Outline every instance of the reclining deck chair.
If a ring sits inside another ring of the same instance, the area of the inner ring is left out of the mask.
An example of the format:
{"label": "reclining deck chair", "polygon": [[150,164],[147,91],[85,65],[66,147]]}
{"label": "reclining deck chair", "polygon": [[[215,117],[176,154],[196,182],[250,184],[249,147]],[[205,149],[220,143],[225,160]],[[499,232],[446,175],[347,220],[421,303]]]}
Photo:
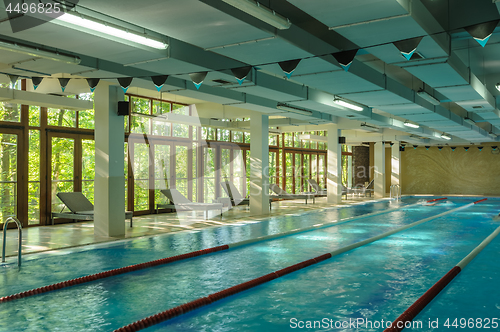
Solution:
{"label": "reclining deck chair", "polygon": [[[54,218],[65,218],[75,220],[94,220],[94,207],[92,203],[80,192],[63,192],[55,194],[71,212],[62,212],[64,208],[59,213],[55,212],[51,213],[51,224],[54,225]],[[130,219],[130,228],[132,226],[133,211],[125,211],[125,219]]]}
{"label": "reclining deck chair", "polygon": [[167,197],[171,204],[157,204],[157,213],[159,208],[167,208],[174,209],[178,211],[204,211],[205,220],[207,219],[209,210],[221,210],[221,218],[223,211],[223,203],[200,203],[191,201],[181,194],[178,190],[174,189],[165,189],[160,191],[160,192]]}
{"label": "reclining deck chair", "polygon": [[[320,187],[316,180],[312,179],[308,179],[307,181],[311,187],[312,187],[315,192],[314,193],[316,196],[323,197],[327,196],[327,190]],[[342,185],[341,197],[342,196],[346,196],[347,199],[347,197],[348,189]]]}
{"label": "reclining deck chair", "polygon": [[[242,206],[251,204],[249,198],[246,198],[242,196],[236,187],[232,182],[228,181],[223,181],[222,183],[221,181],[221,186],[228,196],[230,198],[232,206],[235,206],[242,205]],[[269,198],[270,210],[271,208],[271,204],[273,200],[272,198]]]}
{"label": "reclining deck chair", "polygon": [[281,199],[293,200],[294,199],[305,199],[305,203],[307,204],[307,199],[312,199],[314,204],[315,202],[315,194],[292,194],[288,193],[282,189],[276,184],[275,185],[274,183],[269,185],[269,189],[273,191],[276,195],[275,197]]}

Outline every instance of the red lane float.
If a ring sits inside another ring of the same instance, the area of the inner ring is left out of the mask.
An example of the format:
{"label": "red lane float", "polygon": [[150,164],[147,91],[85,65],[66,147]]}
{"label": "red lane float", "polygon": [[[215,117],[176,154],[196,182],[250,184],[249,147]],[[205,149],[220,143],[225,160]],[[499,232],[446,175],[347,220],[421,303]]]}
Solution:
{"label": "red lane float", "polygon": [[488,199],[486,198],[479,200],[474,202],[474,204],[476,204],[480,202],[485,201]]}
{"label": "red lane float", "polygon": [[413,205],[418,205],[418,203],[410,205],[398,207],[393,209],[371,213],[360,216],[347,218],[331,224],[321,224],[299,229],[276,234],[259,237],[254,239],[237,242],[222,246],[215,247],[170,257],[116,269],[65,281],[47,286],[42,287],[3,297],[0,298],[0,303],[43,293],[93,281],[142,269],[195,257],[218,251],[226,250],[248,244],[272,239],[283,236],[292,235],[301,232],[311,231],[323,228],[328,227],[355,220],[382,214],[409,207]]}
{"label": "red lane float", "polygon": [[436,202],[436,201],[445,200],[448,198],[446,197],[442,198],[441,198],[429,200],[428,199],[427,203]]}
{"label": "red lane float", "polygon": [[393,322],[390,327],[384,330],[384,332],[399,332],[403,330],[407,322],[411,322],[447,285],[453,280],[453,278],[461,272],[461,267],[455,266],[444,276],[437,282],[428,290],[412,305],[406,310]]}
{"label": "red lane float", "polygon": [[[499,227],[486,238],[455,266],[426,292],[411,306],[392,323],[390,327],[384,330],[384,332],[401,332],[406,326],[409,323],[442,291],[465,267],[489,244],[500,232],[500,227]],[[484,201],[485,200],[481,200],[477,202]]]}
{"label": "red lane float", "polygon": [[333,256],[329,253],[299,263],[263,276],[237,285],[195,300],[190,302],[145,318],[115,330],[114,332],[132,332],[141,330],[173,318],[188,312],[210,304],[227,297],[241,292],[273,280],[282,276],[320,262],[332,257]]}
{"label": "red lane float", "polygon": [[3,297],[0,298],[0,303],[7,302],[12,300],[26,297],[64,288],[97,280],[130,272],[152,267],[166,264],[186,259],[229,249],[229,245],[222,245],[224,246],[219,246],[196,251],[188,253],[165,258],[138,264],[132,265],[82,277],[65,281],[58,283],[46,286]]}

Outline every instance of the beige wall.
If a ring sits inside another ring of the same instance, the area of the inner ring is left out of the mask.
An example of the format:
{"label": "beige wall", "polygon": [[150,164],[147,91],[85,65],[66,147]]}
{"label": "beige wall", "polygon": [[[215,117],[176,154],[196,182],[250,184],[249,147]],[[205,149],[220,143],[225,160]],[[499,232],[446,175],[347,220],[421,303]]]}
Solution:
{"label": "beige wall", "polygon": [[[386,185],[386,194],[390,194],[391,178],[391,171],[392,173],[391,162],[392,157],[391,154],[391,148],[389,143],[385,144],[387,145],[385,151],[385,163]],[[369,160],[370,166],[370,182],[374,177],[374,143],[370,143],[370,162]]]}
{"label": "beige wall", "polygon": [[410,145],[402,153],[402,194],[434,194],[438,195],[449,194],[482,195],[500,195],[500,154],[492,154],[491,144],[485,146],[481,152],[476,146],[471,146],[467,152],[463,147],[457,147],[454,152],[447,145],[440,152],[437,147],[432,147],[428,150],[424,147],[419,147],[415,149]]}

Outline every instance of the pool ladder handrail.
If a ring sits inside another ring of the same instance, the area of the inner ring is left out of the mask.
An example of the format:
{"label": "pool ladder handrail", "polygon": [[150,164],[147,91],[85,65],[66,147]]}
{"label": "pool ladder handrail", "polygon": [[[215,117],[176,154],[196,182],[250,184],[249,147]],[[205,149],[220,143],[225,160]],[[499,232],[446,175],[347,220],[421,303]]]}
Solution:
{"label": "pool ladder handrail", "polygon": [[6,236],[8,224],[11,222],[13,222],[17,225],[18,229],[18,264],[19,268],[21,265],[22,243],[22,225],[20,221],[17,218],[13,217],[9,217],[4,224],[3,231],[3,238],[2,259],[2,263],[5,262],[6,240]]}
{"label": "pool ladder handrail", "polygon": [[399,200],[402,196],[401,191],[401,187],[399,184],[395,184],[390,186],[390,197],[391,199],[394,198],[397,200]]}

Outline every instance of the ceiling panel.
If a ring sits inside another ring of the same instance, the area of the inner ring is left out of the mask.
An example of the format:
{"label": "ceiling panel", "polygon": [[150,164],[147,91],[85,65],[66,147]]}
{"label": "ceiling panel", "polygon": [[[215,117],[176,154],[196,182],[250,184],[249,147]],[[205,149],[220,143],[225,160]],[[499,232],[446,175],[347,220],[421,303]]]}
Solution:
{"label": "ceiling panel", "polygon": [[302,50],[281,39],[271,39],[223,48],[214,49],[211,51],[219,54],[244,62],[256,66],[288,60],[310,57],[312,54]]}
{"label": "ceiling panel", "polygon": [[367,24],[352,26],[348,26],[343,28],[335,29],[335,31],[358,45],[364,48],[386,43],[417,37],[425,35],[425,31],[410,17],[402,17],[389,20],[379,21]]}
{"label": "ceiling panel", "polygon": [[332,2],[331,0],[289,0],[289,2],[311,15],[329,27],[355,23],[398,15],[407,14],[407,12],[397,1],[387,0],[361,0],[339,1]]}
{"label": "ceiling panel", "polygon": [[457,104],[469,112],[476,112],[478,113],[495,110],[494,109],[485,99],[478,99],[474,100],[470,100],[457,102]]}
{"label": "ceiling panel", "polygon": [[453,86],[438,88],[435,89],[445,96],[452,100],[456,102],[472,100],[476,100],[480,97],[478,93],[469,85],[463,85],[459,86]]}
{"label": "ceiling panel", "polygon": [[423,113],[419,114],[408,114],[403,116],[409,120],[414,121],[421,123],[425,122],[426,121],[438,121],[443,120],[442,116],[436,113]]}
{"label": "ceiling panel", "polygon": [[431,64],[429,65],[419,64],[417,62],[415,66],[405,66],[404,68],[409,72],[421,80],[425,83],[435,88],[439,87],[443,87],[459,85],[468,83],[465,79],[452,68],[449,64],[445,63]]}
{"label": "ceiling panel", "polygon": [[378,91],[374,91],[355,93],[346,94],[342,94],[341,96],[356,102],[366,105],[370,107],[375,107],[380,108],[379,105],[385,105],[402,104],[408,101],[408,100],[398,95],[386,90],[382,90]]}
{"label": "ceiling panel", "polygon": [[382,90],[383,88],[375,84],[369,82],[355,75],[343,70],[337,70],[337,71],[299,76],[292,76],[292,79],[303,84],[316,88],[320,90],[334,94],[342,94],[360,91]]}
{"label": "ceiling panel", "polygon": [[407,103],[402,103],[404,104],[382,105],[377,106],[377,109],[379,109],[385,112],[395,115],[418,114],[424,113],[428,113],[432,112],[432,111],[428,109],[417,104]]}
{"label": "ceiling panel", "polygon": [[298,99],[298,97],[294,95],[283,93],[278,91],[272,90],[260,86],[250,85],[248,86],[241,86],[233,88],[232,90],[236,91],[266,98],[273,100],[284,102]]}

